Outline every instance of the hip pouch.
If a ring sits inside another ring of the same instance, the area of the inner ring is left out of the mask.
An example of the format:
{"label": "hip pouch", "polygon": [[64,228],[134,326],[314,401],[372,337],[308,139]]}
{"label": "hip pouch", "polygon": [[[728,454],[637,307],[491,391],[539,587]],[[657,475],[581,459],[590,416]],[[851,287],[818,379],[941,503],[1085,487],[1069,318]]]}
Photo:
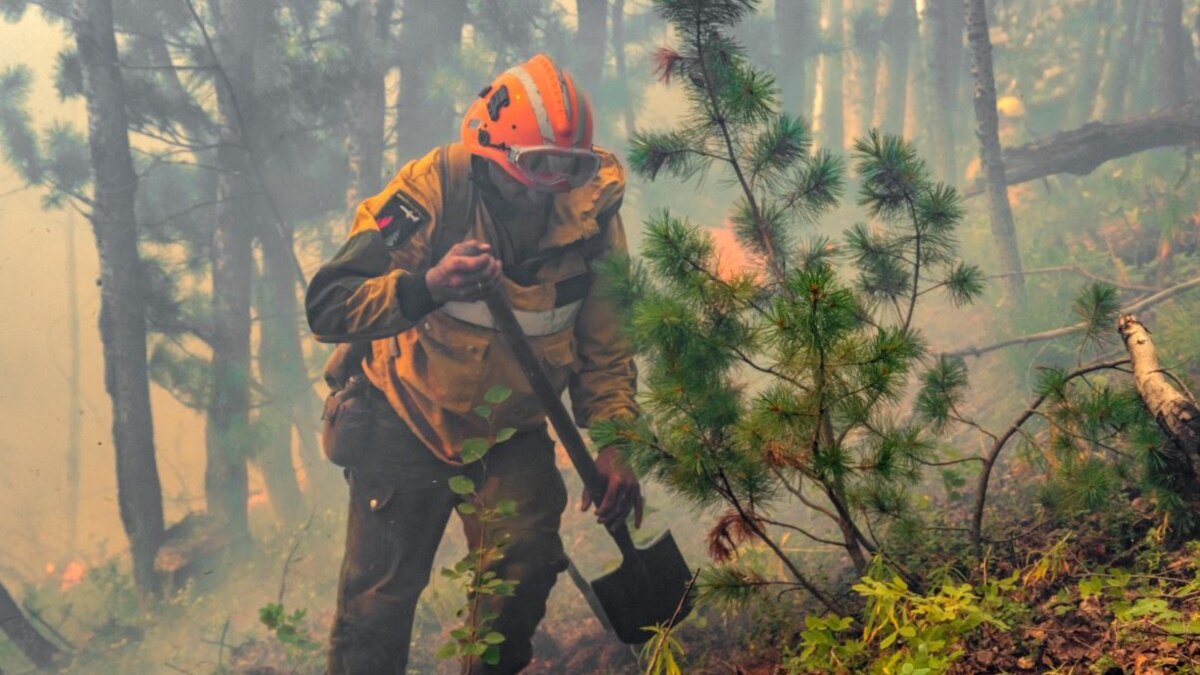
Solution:
{"label": "hip pouch", "polygon": [[356,464],[362,457],[370,440],[374,425],[374,414],[372,406],[373,387],[361,373],[350,377],[342,388],[330,392],[325,402],[323,415],[322,446],[327,459],[337,466],[346,467]]}

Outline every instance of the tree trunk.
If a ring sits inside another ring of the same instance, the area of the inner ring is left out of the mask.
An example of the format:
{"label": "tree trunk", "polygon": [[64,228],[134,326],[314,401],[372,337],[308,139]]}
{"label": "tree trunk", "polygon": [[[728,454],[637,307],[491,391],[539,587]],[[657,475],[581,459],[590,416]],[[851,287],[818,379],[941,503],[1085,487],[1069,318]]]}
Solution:
{"label": "tree trunk", "polygon": [[100,329],[105,365],[105,382],[112,404],[119,509],[123,526],[130,540],[135,582],[142,591],[154,592],[157,586],[153,571],[154,557],[164,532],[161,486],[156,462],[147,367],[146,324],[141,291],[142,263],[138,249],[138,231],[134,208],[137,184],[130,154],[125,96],[113,26],[111,0],[76,0],[74,31],[82,68],[87,105],[89,143],[94,179],[94,206],[91,219],[99,253],[101,298]]}
{"label": "tree trunk", "polygon": [[1161,40],[1161,25],[1158,19],[1159,11],[1152,3],[1144,3],[1139,14],[1133,53],[1131,59],[1131,84],[1124,105],[1126,115],[1145,113],[1156,108],[1157,64],[1158,44]]}
{"label": "tree trunk", "polygon": [[399,52],[401,72],[401,80],[397,103],[397,165],[425,154],[431,147],[455,139],[458,120],[450,103],[442,99],[439,92],[430,90],[429,76],[459,49],[463,24],[466,16],[466,0],[404,0]]}
{"label": "tree trunk", "polygon": [[347,25],[351,30],[345,41],[355,53],[352,59],[354,69],[351,102],[348,108],[350,127],[347,139],[347,153],[350,176],[346,200],[348,213],[353,213],[359,202],[378,192],[382,188],[383,156],[385,141],[387,53],[391,40],[391,20],[395,7],[395,0],[373,0],[352,5],[348,11],[352,13]]}
{"label": "tree trunk", "polygon": [[954,125],[957,111],[959,73],[955,64],[961,65],[961,55],[956,58],[955,53],[961,54],[962,32],[962,4],[957,0],[928,0],[925,6],[926,20],[929,27],[928,69],[933,94],[929,117],[936,179],[952,184],[957,183],[958,179]]}
{"label": "tree trunk", "polygon": [[781,62],[778,69],[783,111],[793,115],[802,115],[811,110],[812,87],[811,80],[813,46],[816,41],[816,13],[814,9],[814,0],[776,0],[776,36]]}
{"label": "tree trunk", "polygon": [[899,134],[903,132],[906,103],[906,90],[910,51],[916,27],[915,10],[913,0],[884,0],[882,14],[880,59],[876,87],[875,106],[872,125],[888,133]]}
{"label": "tree trunk", "polygon": [[1187,74],[1188,61],[1193,58],[1193,48],[1183,24],[1182,7],[1182,0],[1161,0],[1158,11],[1161,30],[1157,56],[1157,100],[1160,107],[1169,107],[1181,104],[1188,99]]}
{"label": "tree trunk", "polygon": [[1002,272],[1006,274],[1006,289],[1011,300],[1019,300],[1023,294],[1024,282],[1014,223],[1007,192],[1007,183],[998,134],[998,117],[991,45],[984,0],[965,0],[968,40],[971,49],[975,87],[974,103],[983,172],[987,183],[991,228],[997,247]]}
{"label": "tree trunk", "polygon": [[605,58],[608,7],[607,0],[576,0],[577,22],[577,50],[576,73],[585,91],[590,93],[597,92],[603,73]]}
{"label": "tree trunk", "polygon": [[32,663],[40,669],[45,669],[51,666],[56,656],[60,655],[61,651],[38,632],[30,623],[2,582],[0,582],[0,628]]}
{"label": "tree trunk", "polygon": [[299,355],[297,300],[288,249],[292,241],[290,231],[286,232],[287,242],[281,241],[275,229],[267,225],[259,238],[263,259],[263,285],[257,292],[260,322],[257,363],[265,398],[258,408],[258,433],[259,445],[255,460],[263,475],[272,508],[279,523],[293,525],[301,521],[305,510],[304,499],[300,491],[292,458],[292,431],[294,412],[311,388],[306,386],[297,387],[298,381],[307,384],[306,373],[295,371],[297,364],[293,355]]}
{"label": "tree trunk", "polygon": [[855,0],[845,0],[844,6],[846,29],[850,47],[846,50],[845,81],[846,100],[845,105],[846,114],[845,127],[847,137],[852,139],[864,136],[871,126],[876,99],[880,29],[879,17],[873,10],[855,11]]}
{"label": "tree trunk", "polygon": [[[1009,186],[1059,173],[1086,175],[1105,162],[1154,148],[1184,145],[1200,142],[1200,99],[1141,118],[1111,123],[1092,122],[1080,128],[1059,133],[1037,142],[1003,150],[1005,176]],[[983,187],[973,186],[963,191],[964,196],[972,196],[983,192]]]}
{"label": "tree trunk", "polygon": [[[213,320],[212,392],[206,421],[207,445],[205,492],[210,515],[219,526],[227,528],[236,542],[250,539],[247,518],[248,477],[246,464],[253,448],[249,425],[250,309],[253,268],[252,246],[256,225],[260,189],[251,156],[258,107],[251,105],[256,54],[268,24],[270,5],[226,0],[227,22],[217,19],[228,83],[218,78],[217,96],[224,129],[217,155],[220,169],[215,224],[211,248]],[[221,10],[219,1],[209,5]]]}
{"label": "tree trunk", "polygon": [[843,57],[845,42],[842,6],[842,0],[824,0],[820,25],[823,33],[830,43],[818,59],[817,92],[814,102],[814,135],[820,142],[821,146],[836,152],[844,150],[843,81]]}
{"label": "tree trunk", "polygon": [[[1139,10],[1141,6],[1140,0],[1122,0],[1121,13],[1120,34],[1119,38],[1111,38],[1110,47],[1099,95],[1091,118],[1095,120],[1117,119],[1123,114],[1125,97],[1130,84],[1131,62],[1134,54]],[[1110,36],[1118,28],[1114,26],[1109,32]]]}
{"label": "tree trunk", "polygon": [[72,556],[78,551],[78,536],[81,446],[81,422],[80,337],[76,242],[76,231],[74,213],[68,210],[66,233],[66,272],[64,276],[67,285],[68,341],[68,355],[67,450],[67,463],[66,470],[67,488],[65,509],[67,520],[67,540]]}
{"label": "tree trunk", "polygon": [[1165,374],[1156,356],[1156,351],[1148,330],[1135,316],[1126,314],[1118,318],[1118,330],[1130,355],[1136,389],[1147,408],[1169,441],[1162,447],[1167,466],[1166,473],[1173,487],[1193,509],[1200,507],[1200,410],[1194,400],[1178,391]]}
{"label": "tree trunk", "polygon": [[914,32],[917,37],[912,43],[914,51],[910,54],[906,86],[906,100],[903,124],[903,137],[924,149],[932,148],[931,132],[928,126],[933,102],[928,60],[924,53],[930,42],[930,24],[919,15],[914,19],[917,27]]}
{"label": "tree trunk", "polygon": [[1104,57],[1109,53],[1108,44],[1112,39],[1113,27],[1111,23],[1114,0],[1099,0],[1094,4],[1088,7],[1085,27],[1086,33],[1082,42],[1080,68],[1070,117],[1077,125],[1090,121],[1099,87]]}
{"label": "tree trunk", "polygon": [[612,8],[612,39],[615,56],[616,73],[618,81],[624,89],[622,109],[625,133],[627,138],[632,136],[636,130],[636,119],[628,77],[625,50],[624,18],[625,12],[625,0],[614,0]]}

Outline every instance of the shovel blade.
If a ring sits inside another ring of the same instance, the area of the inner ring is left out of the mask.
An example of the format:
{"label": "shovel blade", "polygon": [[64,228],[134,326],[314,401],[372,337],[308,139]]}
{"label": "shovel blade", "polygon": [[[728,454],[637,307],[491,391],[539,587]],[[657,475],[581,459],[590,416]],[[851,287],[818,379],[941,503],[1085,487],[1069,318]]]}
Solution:
{"label": "shovel blade", "polygon": [[662,624],[677,623],[687,616],[691,608],[690,586],[692,574],[670,533],[666,531],[644,548],[638,548],[636,559],[625,558],[619,568],[592,581],[591,585],[609,621],[620,640],[627,644],[642,644],[654,636],[643,627]]}

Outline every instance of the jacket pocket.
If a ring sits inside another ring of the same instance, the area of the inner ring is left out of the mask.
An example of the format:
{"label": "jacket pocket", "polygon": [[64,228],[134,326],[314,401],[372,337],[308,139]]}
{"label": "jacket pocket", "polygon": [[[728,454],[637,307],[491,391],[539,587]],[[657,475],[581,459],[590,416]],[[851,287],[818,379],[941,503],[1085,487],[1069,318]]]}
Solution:
{"label": "jacket pocket", "polygon": [[573,327],[542,339],[541,352],[547,374],[556,391],[560,391],[565,387],[572,372],[578,369],[574,332]]}
{"label": "jacket pocket", "polygon": [[487,357],[491,347],[491,331],[470,325],[434,310],[417,327],[419,343],[425,358],[424,364],[414,361],[417,374],[431,398],[443,407],[454,412],[465,414],[479,401],[482,395],[480,391]]}

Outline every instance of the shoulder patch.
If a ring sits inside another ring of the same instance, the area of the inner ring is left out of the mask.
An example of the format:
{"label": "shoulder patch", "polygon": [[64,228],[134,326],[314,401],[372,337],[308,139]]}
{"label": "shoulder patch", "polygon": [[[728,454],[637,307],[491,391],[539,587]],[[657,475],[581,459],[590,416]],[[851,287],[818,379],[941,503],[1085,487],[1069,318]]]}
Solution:
{"label": "shoulder patch", "polygon": [[412,197],[403,191],[396,191],[375,216],[375,220],[387,248],[395,248],[402,245],[422,227],[430,222],[429,212]]}

